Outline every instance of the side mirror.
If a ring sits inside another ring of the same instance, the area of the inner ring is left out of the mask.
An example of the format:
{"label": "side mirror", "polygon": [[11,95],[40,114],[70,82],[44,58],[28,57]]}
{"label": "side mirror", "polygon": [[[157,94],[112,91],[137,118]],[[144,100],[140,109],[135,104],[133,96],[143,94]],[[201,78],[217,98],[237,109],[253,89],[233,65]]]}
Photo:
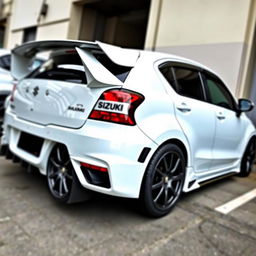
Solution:
{"label": "side mirror", "polygon": [[239,99],[238,102],[238,111],[241,112],[247,112],[252,110],[254,106],[254,103],[251,101],[247,99]]}

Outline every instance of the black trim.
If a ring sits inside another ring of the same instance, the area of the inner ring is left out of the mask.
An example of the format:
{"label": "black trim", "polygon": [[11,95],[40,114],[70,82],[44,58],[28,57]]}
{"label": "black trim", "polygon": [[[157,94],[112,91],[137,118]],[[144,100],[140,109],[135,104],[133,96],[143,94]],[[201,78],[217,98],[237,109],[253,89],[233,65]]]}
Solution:
{"label": "black trim", "polygon": [[[203,80],[201,73],[203,70],[203,69],[197,66],[193,66],[195,65],[185,63],[173,61],[167,61],[163,63],[161,63],[158,67],[158,68],[161,73],[166,80],[178,95],[192,99],[197,100],[204,102],[207,102],[207,97]],[[177,78],[176,80],[175,68],[181,68],[188,69],[194,72],[198,72],[198,76],[200,80],[201,84],[200,88],[202,95],[202,99],[195,98],[181,94],[178,89],[179,88]],[[171,85],[170,83],[165,77],[162,72],[162,69],[167,67],[171,68],[172,73],[174,78],[174,85]]]}
{"label": "black trim", "polygon": [[143,149],[138,159],[138,162],[143,163],[144,163],[151,149],[151,148],[146,147],[144,148]]}
{"label": "black trim", "polygon": [[2,146],[1,144],[0,152],[0,156],[5,156],[8,150],[8,145],[7,144],[3,144]]}
{"label": "black trim", "polygon": [[216,181],[232,176],[238,173],[234,172],[231,172],[233,173],[226,174],[213,178],[211,178],[211,179],[200,182],[199,183],[200,186],[203,186]]}
{"label": "black trim", "polygon": [[175,67],[186,68],[192,69],[199,72],[204,70],[202,69],[204,68],[201,68],[197,66],[195,66],[191,64],[185,63],[174,61],[165,61],[167,62],[161,63],[158,67],[159,69],[163,68],[167,66]]}
{"label": "black trim", "polygon": [[232,101],[233,107],[232,105],[232,109],[223,107],[223,108],[236,112],[238,111],[238,105],[235,98],[234,98],[229,89],[225,84],[219,77],[212,73],[206,70],[202,70],[200,73],[202,78],[203,84],[206,94],[206,102],[215,106],[222,107],[222,106],[217,105],[211,102],[211,99],[208,86],[207,83],[206,77],[205,75],[209,76],[213,81],[216,81],[218,85],[222,87],[227,93],[230,97]]}
{"label": "black trim", "polygon": [[188,187],[189,188],[193,187],[192,186],[196,181],[197,180],[193,180],[189,182]]}
{"label": "black trim", "polygon": [[104,172],[96,170],[91,169],[83,166],[81,166],[81,169],[83,174],[85,178],[88,183],[93,185],[106,188],[110,188],[111,186],[108,172]]}

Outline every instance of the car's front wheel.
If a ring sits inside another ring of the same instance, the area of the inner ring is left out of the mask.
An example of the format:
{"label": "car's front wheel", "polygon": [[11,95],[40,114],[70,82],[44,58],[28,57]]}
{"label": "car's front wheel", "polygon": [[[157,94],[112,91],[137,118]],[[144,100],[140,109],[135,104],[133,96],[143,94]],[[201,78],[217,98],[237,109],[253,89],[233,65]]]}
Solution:
{"label": "car's front wheel", "polygon": [[241,161],[240,174],[239,172],[238,176],[243,177],[248,177],[251,172],[253,167],[256,151],[256,140],[254,137],[253,140],[252,138],[248,144]]}
{"label": "car's front wheel", "polygon": [[177,202],[181,194],[183,187],[185,175],[185,167],[186,165],[184,155],[178,146],[171,144],[167,144],[160,148],[155,154],[150,161],[146,171],[141,191],[141,200],[143,204],[145,210],[147,214],[153,217],[160,217],[168,214]]}

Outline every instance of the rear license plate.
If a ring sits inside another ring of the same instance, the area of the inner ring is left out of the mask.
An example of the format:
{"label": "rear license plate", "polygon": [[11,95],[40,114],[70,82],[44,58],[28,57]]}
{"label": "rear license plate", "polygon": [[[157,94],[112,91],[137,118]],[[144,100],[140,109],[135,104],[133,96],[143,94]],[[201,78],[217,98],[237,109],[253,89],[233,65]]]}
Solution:
{"label": "rear license plate", "polygon": [[33,155],[38,157],[40,154],[44,140],[44,139],[37,136],[32,135],[24,132],[21,132],[18,144],[18,148],[19,148]]}

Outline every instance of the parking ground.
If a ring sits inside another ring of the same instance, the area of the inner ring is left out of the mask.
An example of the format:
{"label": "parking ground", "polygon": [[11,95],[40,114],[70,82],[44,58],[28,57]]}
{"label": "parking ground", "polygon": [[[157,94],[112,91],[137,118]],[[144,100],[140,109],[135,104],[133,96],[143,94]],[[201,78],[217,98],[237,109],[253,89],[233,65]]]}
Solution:
{"label": "parking ground", "polygon": [[61,205],[53,201],[47,190],[45,178],[38,174],[29,174],[21,167],[2,157],[0,161],[0,256],[47,255],[75,255],[79,256],[86,255],[102,256],[107,255],[150,255],[155,256],[176,255],[216,255],[233,256],[237,255],[250,256],[256,255],[256,197],[225,215],[216,211],[215,208],[256,188],[256,170],[247,178],[231,177],[206,186],[196,191],[183,195],[179,203],[169,216],[159,219],[150,219],[143,216],[138,209],[137,201],[96,195],[93,200],[83,203],[72,205]]}

